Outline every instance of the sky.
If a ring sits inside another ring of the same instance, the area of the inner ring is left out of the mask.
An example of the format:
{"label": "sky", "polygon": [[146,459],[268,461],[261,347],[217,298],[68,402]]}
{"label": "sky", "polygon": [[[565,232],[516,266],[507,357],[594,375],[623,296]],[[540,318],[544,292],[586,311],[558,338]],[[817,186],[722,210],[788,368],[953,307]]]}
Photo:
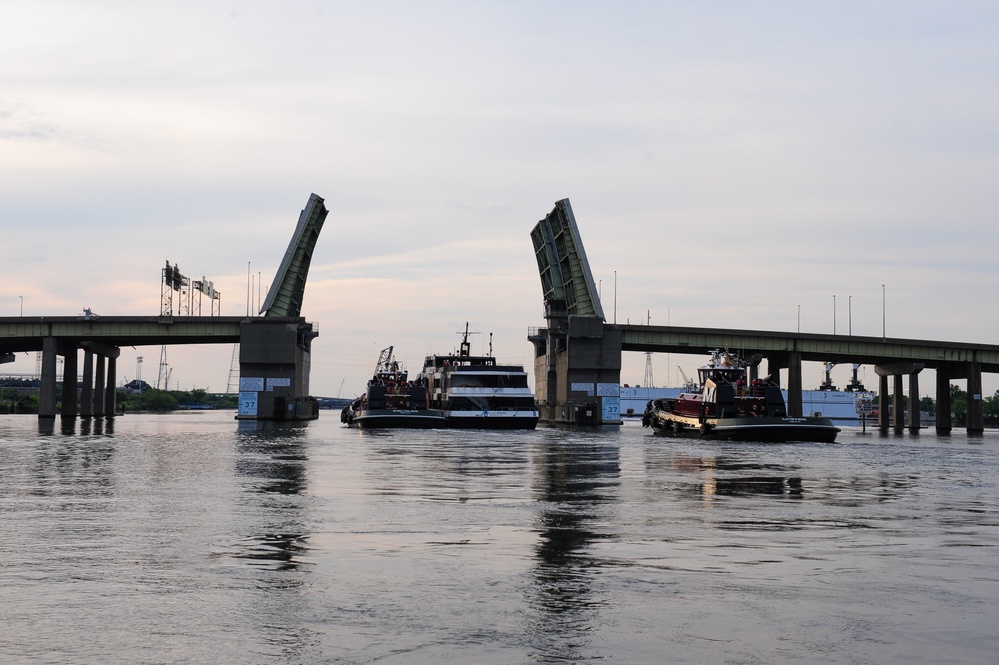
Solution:
{"label": "sky", "polygon": [[[474,332],[473,352],[492,350],[501,362],[533,364],[528,328],[544,325],[542,293],[529,232],[560,198],[570,199],[608,320],[637,323],[866,335],[999,344],[997,264],[999,193],[999,4],[987,1],[672,1],[254,2],[34,2],[5,2],[0,13],[0,316],[159,314],[161,266],[168,260],[190,277],[214,281],[224,315],[245,315],[250,281],[269,286],[311,192],[323,196],[330,211],[313,256],[302,312],[321,332],[312,348],[312,394],[348,397],[362,393],[380,350],[391,345],[412,372],[420,369],[424,355],[455,350],[466,321]],[[171,388],[224,391],[228,385],[232,346],[168,347]],[[158,379],[159,347],[122,348],[118,381]],[[655,384],[676,385],[678,364],[690,375],[704,358],[653,355]],[[644,383],[646,355],[625,353],[621,382]],[[35,354],[21,354],[0,373],[35,372]],[[804,387],[817,387],[823,370],[818,364],[804,369]],[[845,385],[851,368],[838,365],[832,378]],[[997,377],[985,375],[986,395],[999,388]],[[933,381],[922,379],[921,392],[932,395]],[[876,387],[873,367],[860,376]]]}

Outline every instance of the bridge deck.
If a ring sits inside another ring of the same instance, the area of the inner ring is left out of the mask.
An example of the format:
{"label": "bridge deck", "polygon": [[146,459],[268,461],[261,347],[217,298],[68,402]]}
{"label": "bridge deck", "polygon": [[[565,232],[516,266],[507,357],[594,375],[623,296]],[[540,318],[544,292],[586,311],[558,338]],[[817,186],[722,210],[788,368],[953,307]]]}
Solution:
{"label": "bridge deck", "polygon": [[[140,346],[173,344],[239,343],[241,323],[247,321],[246,317],[165,317],[161,316],[131,317],[104,316],[97,318],[85,319],[81,317],[0,317],[0,352],[41,351],[44,338],[61,338],[105,343],[116,346]],[[288,321],[299,321],[295,316]]]}
{"label": "bridge deck", "polygon": [[899,362],[919,362],[931,369],[976,361],[984,372],[999,372],[999,345],[843,335],[795,333],[728,329],[606,324],[608,328],[621,330],[622,337],[622,350],[681,353],[703,355],[714,349],[727,349],[748,353],[800,353],[802,360],[839,363],[884,364]]}

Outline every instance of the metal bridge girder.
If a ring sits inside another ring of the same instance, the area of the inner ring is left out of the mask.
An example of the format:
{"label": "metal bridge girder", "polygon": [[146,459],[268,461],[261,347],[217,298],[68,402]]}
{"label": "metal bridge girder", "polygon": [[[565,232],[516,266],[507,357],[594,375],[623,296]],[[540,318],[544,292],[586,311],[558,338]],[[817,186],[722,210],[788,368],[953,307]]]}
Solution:
{"label": "metal bridge girder", "polygon": [[328,213],[324,203],[324,199],[313,193],[300,215],[297,226],[260,311],[266,317],[300,317],[306,282],[317,240]]}
{"label": "metal bridge girder", "polygon": [[539,221],[531,232],[545,302],[561,301],[565,303],[566,315],[597,316],[604,320],[604,315],[575,219],[568,199],[562,199],[555,204],[555,208],[543,220]]}

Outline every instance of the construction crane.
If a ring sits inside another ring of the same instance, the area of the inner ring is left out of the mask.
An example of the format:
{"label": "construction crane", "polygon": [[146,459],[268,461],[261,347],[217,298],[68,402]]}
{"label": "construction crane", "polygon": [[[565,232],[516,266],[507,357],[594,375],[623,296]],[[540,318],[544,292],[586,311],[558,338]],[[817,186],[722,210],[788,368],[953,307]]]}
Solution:
{"label": "construction crane", "polygon": [[684,382],[682,387],[684,391],[691,392],[696,392],[698,387],[696,383],[689,378],[681,367],[677,364],[677,368]]}

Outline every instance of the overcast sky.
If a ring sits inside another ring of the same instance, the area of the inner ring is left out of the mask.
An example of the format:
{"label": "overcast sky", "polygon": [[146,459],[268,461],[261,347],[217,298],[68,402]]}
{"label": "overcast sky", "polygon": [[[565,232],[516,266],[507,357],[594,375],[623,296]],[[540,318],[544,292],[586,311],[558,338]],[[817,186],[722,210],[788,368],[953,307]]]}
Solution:
{"label": "overcast sky", "polygon": [[[330,211],[313,259],[302,313],[321,330],[313,348],[312,393],[359,395],[381,349],[391,345],[413,371],[427,353],[453,350],[466,321],[477,331],[475,352],[492,342],[500,361],[533,363],[527,328],[544,324],[542,297],[529,231],[561,198],[570,198],[608,318],[623,322],[796,331],[811,332],[833,332],[835,298],[837,332],[881,336],[883,323],[888,336],[999,344],[996,278],[999,198],[999,4],[987,1],[645,2],[252,2],[6,2],[0,12],[0,317],[23,315],[154,315],[160,313],[160,269],[167,259],[188,276],[215,281],[225,316],[246,314],[247,268],[269,286],[310,192],[323,196]],[[226,390],[232,347],[169,347],[172,387]],[[122,349],[118,381],[135,378],[135,356],[144,355],[142,379],[155,383],[160,348]],[[675,383],[678,360],[690,374],[702,358],[655,357],[656,384]],[[622,382],[643,383],[645,356],[626,353]],[[35,356],[22,354],[0,372],[34,372]],[[818,365],[805,372],[806,389],[821,381]],[[845,384],[850,368],[841,365],[833,377]],[[986,376],[986,394],[997,389],[996,377]]]}

